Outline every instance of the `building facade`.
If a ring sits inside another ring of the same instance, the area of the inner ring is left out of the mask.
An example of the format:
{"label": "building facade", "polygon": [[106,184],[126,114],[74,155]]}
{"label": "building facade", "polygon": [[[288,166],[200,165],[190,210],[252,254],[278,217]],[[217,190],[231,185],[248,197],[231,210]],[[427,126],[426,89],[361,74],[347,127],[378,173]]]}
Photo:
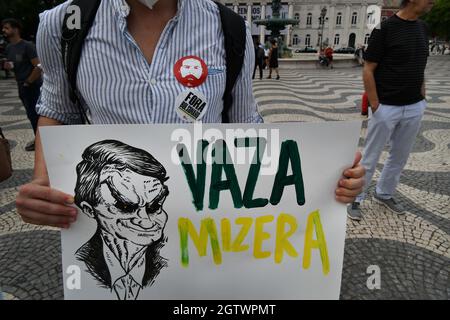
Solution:
{"label": "building facade", "polygon": [[390,17],[396,13],[399,9],[401,2],[401,0],[385,0],[383,1],[382,20],[384,20]]}
{"label": "building facade", "polygon": [[[295,26],[288,26],[282,33],[284,43],[293,48],[300,48],[311,47],[318,48],[320,44],[334,46],[336,49],[344,47],[356,47],[367,43],[371,32],[367,26],[368,12],[368,7],[372,5],[376,5],[383,9],[384,4],[384,0],[293,0],[282,2],[281,17],[295,19],[299,21],[299,25]],[[252,22],[258,19],[265,19],[271,17],[271,1],[257,0],[246,1],[238,0],[222,0],[221,2],[225,4],[241,15],[250,23],[252,31],[253,37],[264,43],[268,40],[270,33],[265,30],[265,26],[258,27]],[[323,20],[322,15],[326,13]]]}

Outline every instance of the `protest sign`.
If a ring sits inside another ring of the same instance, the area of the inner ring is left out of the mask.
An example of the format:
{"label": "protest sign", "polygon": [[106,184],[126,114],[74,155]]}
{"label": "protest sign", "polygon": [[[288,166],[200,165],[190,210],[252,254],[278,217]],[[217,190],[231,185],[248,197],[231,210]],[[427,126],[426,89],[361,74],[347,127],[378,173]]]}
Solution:
{"label": "protest sign", "polygon": [[334,192],[345,168],[351,167],[360,134],[361,122],[329,122],[324,123],[245,125],[131,125],[109,126],[61,126],[40,128],[45,157],[52,187],[75,196],[75,204],[79,211],[78,221],[62,233],[62,251],[65,299],[339,299],[344,247],[346,219],[346,207],[335,200]]}

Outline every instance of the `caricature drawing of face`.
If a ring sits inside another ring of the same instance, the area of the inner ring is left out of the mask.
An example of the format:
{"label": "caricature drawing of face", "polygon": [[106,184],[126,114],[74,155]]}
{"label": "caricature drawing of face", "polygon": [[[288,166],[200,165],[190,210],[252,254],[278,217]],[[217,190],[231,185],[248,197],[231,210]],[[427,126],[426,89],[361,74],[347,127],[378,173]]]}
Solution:
{"label": "caricature drawing of face", "polygon": [[164,183],[167,179],[164,167],[151,155],[146,151],[132,147],[118,141],[106,140],[95,144],[86,149],[83,155],[83,160],[77,167],[78,180],[75,195],[76,202],[83,212],[97,221],[99,229],[119,240],[129,241],[139,246],[148,246],[161,239],[168,219],[167,213],[163,209],[163,205],[169,193],[168,188]]}
{"label": "caricature drawing of face", "polygon": [[189,78],[187,77],[191,76],[195,77],[198,81],[202,76],[203,72],[203,68],[200,61],[196,59],[191,58],[183,61],[180,72],[183,78]]}
{"label": "caricature drawing of face", "polygon": [[159,179],[139,174],[128,169],[122,170],[113,165],[104,167],[100,175],[100,184],[98,192],[101,199],[99,203],[94,209],[97,213],[97,220],[103,230],[120,239],[126,239],[138,245],[145,246],[150,245],[162,237],[163,231],[168,219],[167,213],[163,209],[163,205],[168,193],[168,190]]}
{"label": "caricature drawing of face", "polygon": [[96,222],[97,229],[90,239],[75,252],[76,259],[85,263],[86,270],[100,286],[111,289],[119,300],[136,300],[142,289],[153,284],[162,269],[168,267],[168,260],[160,255],[160,251],[168,240],[164,232],[169,217],[162,207],[170,191],[165,184],[168,178],[164,166],[148,152],[115,140],[105,140],[96,143],[85,149],[82,155],[82,161],[76,166],[77,182],[75,188],[75,203],[85,214]]}

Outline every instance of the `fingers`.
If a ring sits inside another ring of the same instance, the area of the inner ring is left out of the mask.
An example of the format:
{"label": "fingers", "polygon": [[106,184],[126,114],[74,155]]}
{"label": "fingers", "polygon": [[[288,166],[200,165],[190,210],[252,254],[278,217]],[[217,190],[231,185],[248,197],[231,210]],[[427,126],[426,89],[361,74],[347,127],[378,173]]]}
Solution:
{"label": "fingers", "polygon": [[336,193],[336,200],[342,203],[349,203],[353,202],[358,195],[363,191],[364,184],[364,180],[362,179],[349,179],[345,180],[342,180],[339,184],[343,186],[338,187],[335,193]]}
{"label": "fingers", "polygon": [[38,225],[57,226],[66,226],[71,224],[76,221],[76,217],[71,217],[55,215],[49,215],[29,210],[23,210],[22,213],[22,218],[24,222]]}
{"label": "fingers", "polygon": [[[341,187],[336,190],[336,195],[338,196],[351,197],[355,197],[361,193],[363,189],[362,186],[354,189],[350,189],[344,188]],[[360,184],[359,181],[358,184]]]}
{"label": "fingers", "polygon": [[354,202],[354,201],[356,197],[350,197],[340,196],[336,196],[336,200],[341,203],[346,204],[348,204]]}
{"label": "fingers", "polygon": [[[64,229],[69,229],[71,223],[66,221],[62,219],[59,220],[61,221],[51,221],[46,217],[39,214],[34,214],[36,215],[32,215],[22,216],[22,218],[25,223],[32,224],[40,226],[44,226],[57,228]],[[32,218],[29,217],[34,217]]]}
{"label": "fingers", "polygon": [[345,203],[349,203],[354,201],[354,200],[363,190],[365,183],[363,178],[354,179],[350,178],[351,179],[344,179],[339,182],[339,186],[336,190],[336,197],[341,199],[336,199],[339,201]]}
{"label": "fingers", "polygon": [[46,186],[43,186],[31,183],[21,187],[19,191],[19,195],[24,198],[39,199],[47,201],[52,203],[59,204],[69,204],[67,205],[73,204],[74,200],[72,196],[69,195]]}
{"label": "fingers", "polygon": [[364,178],[365,174],[365,169],[360,163],[362,156],[361,152],[356,152],[355,159],[352,168],[345,170],[344,175],[345,179],[340,179],[336,193],[336,200],[342,203],[349,203],[353,202],[358,195],[362,192],[365,184]]}
{"label": "fingers", "polygon": [[45,182],[39,181],[35,181],[31,183],[23,186],[19,189],[19,193],[16,199],[16,205],[18,214],[21,216],[24,222],[37,225],[43,225],[61,228],[68,228],[72,223],[76,221],[77,213],[77,209],[68,206],[74,203],[74,200],[72,196],[46,186]]}
{"label": "fingers", "polygon": [[365,175],[365,169],[361,164],[357,164],[357,165],[350,169],[345,170],[344,172],[344,176],[347,178],[359,179],[364,177]]}
{"label": "fingers", "polygon": [[344,171],[344,176],[347,178],[352,178],[357,179],[361,178],[365,176],[365,169],[360,163],[362,156],[361,152],[358,151],[355,156],[355,157],[352,168],[350,168]]}
{"label": "fingers", "polygon": [[355,156],[355,159],[352,167],[354,167],[359,164],[362,159],[362,153],[359,151],[358,151]]}
{"label": "fingers", "polygon": [[339,181],[338,189],[349,190],[354,190],[358,191],[364,187],[365,183],[365,182],[364,178],[360,178],[354,179],[355,178],[351,178],[347,179],[343,179]]}
{"label": "fingers", "polygon": [[48,215],[63,216],[70,218],[71,217],[76,217],[77,213],[77,209],[59,204],[55,204],[50,202],[37,199],[23,198],[17,198],[16,203],[17,207],[22,209],[25,211],[29,211],[36,212]]}

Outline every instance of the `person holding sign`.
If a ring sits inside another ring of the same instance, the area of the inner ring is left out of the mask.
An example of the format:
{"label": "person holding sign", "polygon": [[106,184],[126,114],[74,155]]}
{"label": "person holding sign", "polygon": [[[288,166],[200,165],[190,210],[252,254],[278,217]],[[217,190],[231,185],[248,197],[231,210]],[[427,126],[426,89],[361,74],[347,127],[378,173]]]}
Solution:
{"label": "person holding sign", "polygon": [[[40,116],[39,127],[78,124],[88,113],[92,124],[186,123],[191,122],[216,123],[226,122],[239,123],[262,123],[252,91],[252,75],[255,61],[252,37],[242,18],[234,16],[232,11],[209,0],[168,0],[164,1],[112,0],[99,3],[96,15],[92,15],[98,23],[93,24],[82,47],[83,53],[79,64],[77,77],[73,77],[73,42],[61,50],[62,26],[69,8],[70,1],[42,14],[37,40],[38,51],[44,72],[44,83],[38,109]],[[34,178],[32,182],[22,187],[17,198],[18,212],[26,223],[67,228],[76,220],[77,210],[69,206],[74,203],[73,197],[50,188],[39,135],[36,140],[36,154]],[[362,190],[364,169],[359,163],[362,155],[358,154],[354,166],[345,172],[336,192],[337,201],[348,203]],[[222,30],[226,26],[230,26],[230,18],[233,25],[243,25],[244,41],[236,40],[235,44],[243,44],[245,52],[241,67],[235,82],[230,80],[230,71],[236,71],[237,61],[227,61],[236,48],[228,49],[226,39],[230,40],[230,30]],[[70,69],[69,75],[65,75],[65,69]],[[70,68],[63,62],[68,59]],[[80,102],[78,107],[74,100]]]}

